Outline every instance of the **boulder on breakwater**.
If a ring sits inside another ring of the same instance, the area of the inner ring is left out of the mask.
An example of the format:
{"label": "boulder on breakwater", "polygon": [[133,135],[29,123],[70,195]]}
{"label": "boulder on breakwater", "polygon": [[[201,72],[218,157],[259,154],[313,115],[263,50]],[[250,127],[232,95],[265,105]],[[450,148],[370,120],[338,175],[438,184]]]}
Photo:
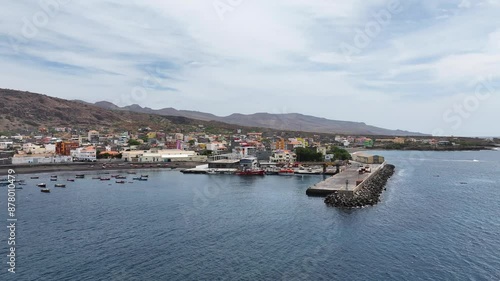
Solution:
{"label": "boulder on breakwater", "polygon": [[379,201],[379,197],[385,186],[389,178],[394,174],[395,166],[387,163],[378,173],[371,178],[366,180],[361,188],[353,193],[353,192],[338,191],[326,197],[324,201],[327,205],[342,208],[357,208],[369,205],[376,205]]}

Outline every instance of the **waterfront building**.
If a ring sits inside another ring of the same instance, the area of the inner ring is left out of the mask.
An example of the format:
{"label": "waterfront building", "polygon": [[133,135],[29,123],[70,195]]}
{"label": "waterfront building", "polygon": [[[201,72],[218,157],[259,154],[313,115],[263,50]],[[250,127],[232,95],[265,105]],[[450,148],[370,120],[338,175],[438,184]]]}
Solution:
{"label": "waterfront building", "polygon": [[353,160],[361,163],[368,164],[382,164],[385,160],[383,156],[378,155],[374,155],[363,153],[357,152],[359,153],[354,153],[352,156]]}
{"label": "waterfront building", "polygon": [[27,155],[29,154],[17,154],[12,157],[12,164],[14,165],[31,164],[39,164],[62,163],[67,163],[72,162],[72,157],[70,156],[65,156],[49,154]]}
{"label": "waterfront building", "polygon": [[208,157],[203,155],[199,155],[194,151],[190,151],[175,149],[167,149],[163,150],[148,150],[122,151],[122,159],[129,162],[164,162],[187,161],[206,162]]}
{"label": "waterfront building", "polygon": [[71,154],[71,150],[73,150],[79,147],[79,143],[78,142],[70,141],[60,141],[62,142],[57,142],[55,148],[55,153],[59,155],[66,156],[70,156]]}
{"label": "waterfront building", "polygon": [[85,147],[77,148],[71,151],[71,157],[72,155],[74,161],[85,161],[94,162],[97,160],[97,156],[95,147],[91,146],[87,146],[89,147]]}
{"label": "waterfront building", "polygon": [[270,162],[277,163],[281,163],[285,164],[292,163],[296,162],[297,157],[295,153],[289,150],[275,150],[269,159]]}

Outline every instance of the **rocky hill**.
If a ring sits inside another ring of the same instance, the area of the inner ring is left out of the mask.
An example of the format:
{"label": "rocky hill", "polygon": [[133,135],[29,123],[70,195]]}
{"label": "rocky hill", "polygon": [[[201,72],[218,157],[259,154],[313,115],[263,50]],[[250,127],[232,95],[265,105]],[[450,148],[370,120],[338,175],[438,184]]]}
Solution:
{"label": "rocky hill", "polygon": [[120,107],[108,102],[98,102],[95,105],[108,109],[126,111],[131,111],[143,113],[185,117],[193,119],[208,121],[212,120],[242,126],[269,128],[282,130],[336,134],[371,135],[398,136],[422,136],[425,134],[400,130],[391,130],[368,125],[361,122],[357,122],[333,120],[306,115],[296,113],[282,114],[258,113],[247,115],[237,113],[224,117],[217,116],[212,114],[194,111],[179,110],[172,108],[166,108],[157,110],[137,105],[132,105],[124,107]]}
{"label": "rocky hill", "polygon": [[234,130],[237,126],[214,122],[201,121],[177,116],[163,116],[156,114],[150,114],[119,110],[112,110],[84,102],[66,100],[35,93],[4,89],[0,89],[0,131],[11,131],[44,127],[62,127],[85,128],[100,128],[104,127],[113,128],[119,130],[130,130],[134,131],[141,127],[150,127],[154,129],[173,130],[194,128],[201,125],[230,130]]}

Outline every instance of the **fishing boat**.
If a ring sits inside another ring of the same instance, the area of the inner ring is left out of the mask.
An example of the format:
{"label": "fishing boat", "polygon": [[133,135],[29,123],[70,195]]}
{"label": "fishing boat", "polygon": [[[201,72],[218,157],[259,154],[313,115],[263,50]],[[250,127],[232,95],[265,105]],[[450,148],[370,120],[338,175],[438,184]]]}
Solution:
{"label": "fishing boat", "polygon": [[139,177],[139,181],[147,181],[148,179],[149,178],[145,178],[141,177],[140,179]]}
{"label": "fishing boat", "polygon": [[100,178],[100,181],[108,181],[112,179],[109,178]]}
{"label": "fishing boat", "polygon": [[63,187],[63,188],[67,186],[64,184],[56,184],[53,186],[58,187]]}
{"label": "fishing boat", "polygon": [[46,193],[50,193],[50,189],[46,188],[44,188],[40,190],[41,192]]}
{"label": "fishing boat", "polygon": [[46,184],[44,183],[40,183],[36,185],[39,187],[43,187],[42,188],[46,187]]}
{"label": "fishing boat", "polygon": [[124,176],[116,176],[116,179],[125,179],[128,177]]}
{"label": "fishing boat", "polygon": [[79,178],[80,178],[80,179],[85,177],[85,175],[83,174],[78,174],[74,177]]}
{"label": "fishing boat", "polygon": [[292,169],[282,169],[277,173],[280,175],[294,175],[295,173],[296,172]]}
{"label": "fishing boat", "polygon": [[30,179],[39,179],[39,177],[37,176],[34,176],[30,177]]}
{"label": "fishing boat", "polygon": [[322,174],[322,170],[321,169],[305,168],[300,168],[299,170],[295,171],[295,174],[304,175],[318,175]]}
{"label": "fishing boat", "polygon": [[67,181],[72,182],[76,181],[74,180],[76,179],[67,179]]}
{"label": "fishing boat", "polygon": [[115,183],[121,184],[125,184],[126,182],[122,180],[123,181],[115,181]]}
{"label": "fishing boat", "polygon": [[147,175],[141,175],[141,178],[147,178],[149,176]]}
{"label": "fishing boat", "polygon": [[51,178],[57,178],[59,176],[55,175],[51,175]]}
{"label": "fishing boat", "polygon": [[109,177],[115,178],[119,176],[120,175],[115,174],[113,175],[112,175]]}
{"label": "fishing boat", "polygon": [[51,178],[50,181],[57,181],[57,178]]}
{"label": "fishing boat", "polygon": [[236,175],[245,176],[257,176],[255,175],[261,176],[265,175],[265,171],[263,170],[242,170],[244,171],[240,171],[236,172]]}

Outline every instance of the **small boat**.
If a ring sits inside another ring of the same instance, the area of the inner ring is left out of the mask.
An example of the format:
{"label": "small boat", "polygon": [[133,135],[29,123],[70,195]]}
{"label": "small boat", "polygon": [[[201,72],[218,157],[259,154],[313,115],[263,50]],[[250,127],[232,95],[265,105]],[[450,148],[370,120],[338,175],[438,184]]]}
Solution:
{"label": "small boat", "polygon": [[57,178],[59,176],[55,175],[51,175],[51,178]]}
{"label": "small boat", "polygon": [[141,177],[134,177],[133,180],[141,180]]}
{"label": "small boat", "polygon": [[212,170],[207,171],[207,174],[213,175],[218,174],[216,170],[215,172],[215,169],[210,169]]}
{"label": "small boat", "polygon": [[265,175],[265,171],[263,170],[243,170],[245,171],[240,171],[236,172],[236,175],[247,176],[254,176],[256,175],[261,176]]}
{"label": "small boat", "polygon": [[57,178],[51,178],[50,181],[57,181]]}
{"label": "small boat", "polygon": [[80,178],[80,179],[85,177],[85,175],[83,174],[78,174],[74,177],[79,178]]}
{"label": "small boat", "polygon": [[95,179],[100,180],[102,178],[100,177],[92,177],[92,179]]}
{"label": "small boat", "polygon": [[147,178],[141,178],[143,177],[139,178],[139,181],[146,181],[149,179]]}
{"label": "small boat", "polygon": [[117,174],[109,176],[113,178],[119,177],[119,175],[115,175]]}
{"label": "small boat", "polygon": [[147,178],[149,176],[147,175],[141,175],[141,178]]}
{"label": "small boat", "polygon": [[34,177],[30,177],[30,179],[39,179],[39,177],[37,176],[32,176]]}
{"label": "small boat", "polygon": [[282,169],[277,173],[280,175],[294,175],[295,173],[296,172],[292,169]]}
{"label": "small boat", "polygon": [[115,181],[115,183],[121,184],[125,184],[127,182],[123,181]]}
{"label": "small boat", "polygon": [[117,176],[116,179],[125,179],[128,177],[124,176]]}
{"label": "small boat", "polygon": [[67,181],[72,182],[76,181],[74,180],[76,179],[67,179]]}
{"label": "small boat", "polygon": [[46,188],[44,188],[40,190],[41,192],[46,193],[50,193],[50,189]]}
{"label": "small boat", "polygon": [[67,186],[64,184],[56,184],[53,186],[58,187],[63,187],[63,188]]}
{"label": "small boat", "polygon": [[136,172],[134,172],[128,171],[127,174],[136,174]]}
{"label": "small boat", "polygon": [[46,187],[46,184],[45,183],[40,183],[36,185],[39,187],[44,187],[42,188]]}
{"label": "small boat", "polygon": [[111,179],[109,178],[100,178],[101,181],[108,181]]}

